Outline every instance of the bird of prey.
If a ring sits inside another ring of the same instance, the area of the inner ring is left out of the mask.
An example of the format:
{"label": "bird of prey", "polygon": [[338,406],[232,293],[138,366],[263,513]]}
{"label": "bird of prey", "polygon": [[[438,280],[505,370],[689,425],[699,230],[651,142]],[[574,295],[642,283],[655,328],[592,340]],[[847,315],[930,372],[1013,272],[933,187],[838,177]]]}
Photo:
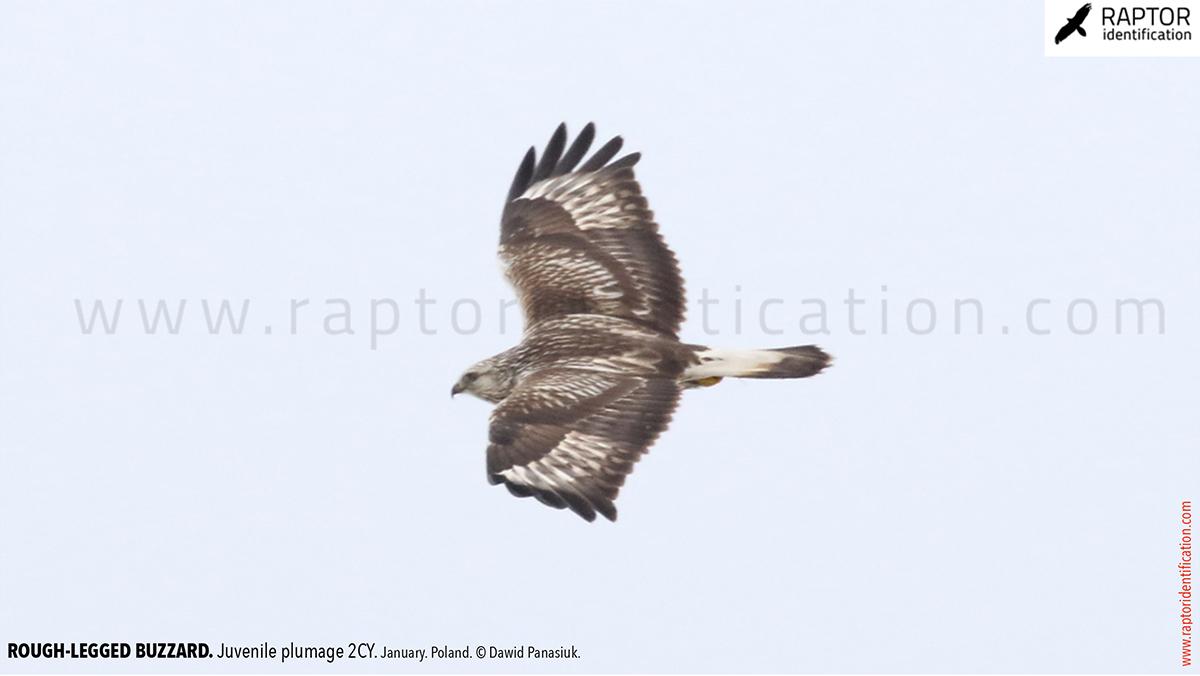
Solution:
{"label": "bird of prey", "polygon": [[1071,35],[1073,32],[1078,31],[1080,35],[1086,37],[1086,33],[1082,26],[1082,23],[1089,13],[1091,8],[1091,3],[1087,3],[1080,8],[1073,17],[1067,19],[1067,23],[1059,30],[1055,37],[1055,44],[1058,44]]}
{"label": "bird of prey", "polygon": [[590,522],[599,514],[616,521],[615,497],[634,465],[667,426],[683,389],[714,385],[723,378],[803,378],[819,373],[832,358],[814,345],[762,350],[715,349],[681,342],[677,335],[686,310],[683,286],[675,256],[665,244],[634,174],[638,152],[613,161],[623,143],[617,136],[583,162],[595,136],[594,125],[588,124],[568,149],[566,124],[558,126],[539,161],[531,147],[515,175],[501,218],[499,256],[504,273],[518,295],[525,322],[523,339],[517,346],[469,367],[452,388],[452,396],[464,391],[496,405],[489,418],[487,472],[491,484],[503,484],[517,497],[533,497],[554,508],[569,508]]}

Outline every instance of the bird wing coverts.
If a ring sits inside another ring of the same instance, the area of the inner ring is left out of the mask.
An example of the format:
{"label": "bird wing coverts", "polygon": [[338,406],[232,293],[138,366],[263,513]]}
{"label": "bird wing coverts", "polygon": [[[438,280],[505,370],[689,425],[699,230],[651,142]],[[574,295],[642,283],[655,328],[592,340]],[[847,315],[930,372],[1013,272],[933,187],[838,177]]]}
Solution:
{"label": "bird wing coverts", "polygon": [[601,314],[632,320],[666,335],[676,336],[684,315],[685,303],[682,280],[675,257],[663,241],[632,169],[640,157],[636,152],[609,163],[622,147],[621,137],[613,138],[577,169],[594,138],[594,126],[589,124],[566,151],[566,125],[559,125],[539,162],[532,147],[520,166],[512,184],[502,218],[499,255],[507,277],[516,290],[525,315],[526,328],[547,318],[567,314]]}
{"label": "bird wing coverts", "polygon": [[591,522],[598,512],[610,520],[616,520],[617,511],[613,502],[634,464],[666,428],[679,398],[679,387],[671,380],[575,369],[548,369],[531,375],[494,409],[490,422],[487,458],[489,480],[494,484],[504,483],[515,496],[532,497],[558,509],[569,508]]}

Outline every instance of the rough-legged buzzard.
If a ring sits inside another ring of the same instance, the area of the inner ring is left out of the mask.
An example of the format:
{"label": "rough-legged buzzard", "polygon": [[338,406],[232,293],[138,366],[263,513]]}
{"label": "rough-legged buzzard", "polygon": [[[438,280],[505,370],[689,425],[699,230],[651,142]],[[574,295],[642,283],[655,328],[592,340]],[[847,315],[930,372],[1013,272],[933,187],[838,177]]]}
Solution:
{"label": "rough-legged buzzard", "polygon": [[634,174],[637,152],[613,161],[623,142],[615,137],[581,164],[595,136],[594,125],[588,124],[568,149],[565,124],[557,128],[539,162],[532,147],[517,170],[502,216],[499,255],[505,273],[517,294],[526,320],[523,340],[516,347],[475,364],[453,385],[452,394],[468,392],[497,405],[490,416],[486,471],[492,484],[503,483],[516,496],[532,496],[551,507],[570,509],[591,522],[598,514],[616,520],[615,497],[634,465],[667,426],[683,389],[717,384],[723,377],[760,378],[802,378],[818,373],[829,364],[831,357],[813,345],[764,350],[728,350],[681,343],[677,336],[686,304],[676,258],[663,241]]}

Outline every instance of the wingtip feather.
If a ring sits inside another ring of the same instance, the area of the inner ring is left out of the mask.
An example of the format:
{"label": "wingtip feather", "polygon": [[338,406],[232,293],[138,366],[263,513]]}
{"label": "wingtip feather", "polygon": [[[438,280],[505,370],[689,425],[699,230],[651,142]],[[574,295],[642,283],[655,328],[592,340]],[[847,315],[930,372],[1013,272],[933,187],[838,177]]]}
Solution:
{"label": "wingtip feather", "polygon": [[623,139],[620,135],[610,140],[595,153],[578,171],[585,172],[595,171],[604,167],[620,150],[623,144]]}
{"label": "wingtip feather", "polygon": [[550,177],[555,169],[561,157],[567,138],[567,129],[564,121],[557,127],[546,147],[540,162],[538,162],[530,181],[531,185]]}
{"label": "wingtip feather", "polygon": [[527,190],[530,184],[530,180],[533,174],[536,160],[536,151],[534,147],[530,147],[521,163],[515,176],[508,195],[507,201],[511,202],[516,199]]}
{"label": "wingtip feather", "polygon": [[594,140],[595,132],[595,123],[589,122],[583,129],[555,167],[552,176],[560,176],[572,172],[587,152]]}
{"label": "wingtip feather", "polygon": [[637,164],[640,159],[640,152],[633,152],[621,158],[609,165],[609,168],[623,168],[632,167]]}

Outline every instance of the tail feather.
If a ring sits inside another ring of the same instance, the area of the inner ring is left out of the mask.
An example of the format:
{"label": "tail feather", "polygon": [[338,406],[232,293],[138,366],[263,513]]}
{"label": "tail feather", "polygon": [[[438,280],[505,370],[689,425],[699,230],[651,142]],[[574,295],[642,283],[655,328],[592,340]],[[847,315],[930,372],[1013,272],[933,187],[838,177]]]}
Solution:
{"label": "tail feather", "polygon": [[680,378],[686,384],[704,384],[699,381],[709,378],[729,377],[775,379],[802,378],[818,374],[831,363],[833,358],[815,345],[807,345],[773,349],[751,350],[701,348],[696,351],[701,363],[689,367]]}

